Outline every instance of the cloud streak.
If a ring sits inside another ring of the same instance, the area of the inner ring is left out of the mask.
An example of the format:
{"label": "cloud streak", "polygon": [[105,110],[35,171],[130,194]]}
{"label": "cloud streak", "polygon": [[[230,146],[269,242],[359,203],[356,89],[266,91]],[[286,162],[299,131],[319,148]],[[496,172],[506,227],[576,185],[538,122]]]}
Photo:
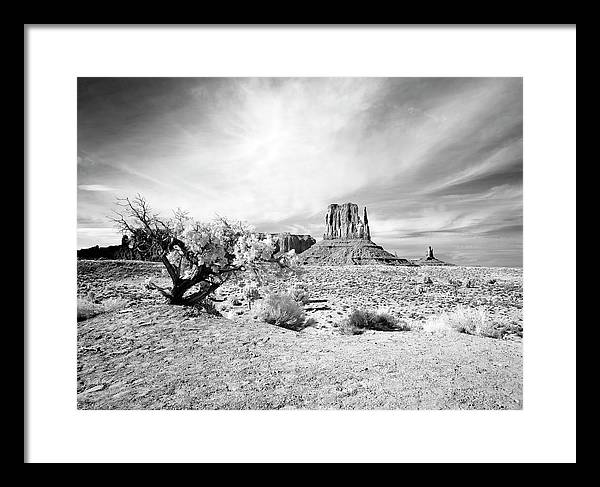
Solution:
{"label": "cloud streak", "polygon": [[83,191],[114,191],[114,188],[108,186],[97,184],[80,184],[82,185],[78,185],[78,189],[79,189]]}
{"label": "cloud streak", "polygon": [[[80,218],[97,218],[110,212],[111,197],[143,193],[157,210],[166,213],[174,207],[186,208],[198,218],[212,218],[216,213],[250,221],[260,230],[309,233],[320,239],[324,211],[328,203],[349,201],[368,206],[374,240],[405,256],[421,255],[428,244],[436,247],[436,253],[469,265],[522,265],[522,82],[520,78],[143,78],[80,78],[78,85],[78,211]],[[100,236],[80,232],[79,246],[116,241],[91,242]],[[104,191],[89,188],[118,188]]]}

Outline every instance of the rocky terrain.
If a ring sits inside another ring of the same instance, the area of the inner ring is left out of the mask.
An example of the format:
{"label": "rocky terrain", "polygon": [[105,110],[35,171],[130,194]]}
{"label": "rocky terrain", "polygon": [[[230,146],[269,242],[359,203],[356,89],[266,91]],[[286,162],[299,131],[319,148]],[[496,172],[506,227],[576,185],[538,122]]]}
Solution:
{"label": "rocky terrain", "polygon": [[305,264],[321,266],[326,265],[376,265],[380,264],[389,265],[415,265],[408,260],[397,257],[386,251],[380,246],[367,239],[325,239],[318,242],[307,251],[300,255],[301,262]]}
{"label": "rocky terrain", "polygon": [[[452,310],[461,305],[485,309],[496,320],[508,322],[517,330],[522,330],[522,270],[517,268],[472,268],[455,266],[415,267],[376,265],[356,266],[304,266],[299,276],[285,282],[280,282],[272,286],[271,292],[283,292],[297,284],[301,284],[308,290],[311,300],[305,307],[308,315],[317,321],[315,328],[325,333],[335,333],[333,325],[346,316],[354,309],[365,309],[386,311],[413,324],[423,323],[428,317]],[[218,293],[228,300],[219,306],[224,314],[230,317],[247,314],[245,306],[232,306],[234,300],[245,304],[243,294],[235,287],[226,285]],[[517,334],[509,339],[521,340]]]}
{"label": "rocky terrain", "polygon": [[[158,409],[331,408],[520,409],[522,405],[522,269],[510,268],[468,268],[457,266],[412,267],[408,266],[305,266],[299,277],[273,285],[271,291],[282,291],[297,283],[303,283],[311,297],[304,307],[312,325],[297,333],[255,320],[241,289],[229,285],[219,290],[222,317],[214,317],[190,308],[166,305],[160,295],[145,288],[144,282],[149,276],[166,285],[168,281],[159,263],[128,261],[78,261],[78,266],[78,295],[101,302],[110,298],[123,298],[122,307],[78,323],[78,407],[98,409]],[[356,308],[387,310],[399,318],[415,325],[459,305],[486,309],[496,320],[510,322],[519,331],[500,340],[456,333],[440,335],[419,331],[389,332],[370,331],[358,336],[341,336],[334,325]]]}

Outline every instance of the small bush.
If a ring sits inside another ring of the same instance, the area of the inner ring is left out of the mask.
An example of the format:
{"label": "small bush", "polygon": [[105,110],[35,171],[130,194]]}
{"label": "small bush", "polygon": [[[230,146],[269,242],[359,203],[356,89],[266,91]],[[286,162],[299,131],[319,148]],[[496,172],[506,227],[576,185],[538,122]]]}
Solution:
{"label": "small bush", "polygon": [[257,317],[265,322],[289,329],[298,330],[302,329],[305,322],[305,317],[304,312],[300,305],[290,296],[286,294],[271,294],[266,297],[261,304],[257,314]]}
{"label": "small bush", "polygon": [[86,320],[104,312],[102,306],[84,298],[78,298],[77,303],[77,322],[81,321]]}
{"label": "small bush", "polygon": [[396,328],[394,328],[398,331],[412,331],[415,327],[410,323],[403,320],[398,320],[396,324]]}
{"label": "small bush", "polygon": [[305,285],[301,284],[297,284],[291,288],[288,293],[295,301],[299,303],[304,304],[308,303],[309,299],[309,293]]}
{"label": "small bush", "polygon": [[506,326],[500,323],[495,323],[488,320],[481,323],[476,330],[476,335],[491,338],[501,339],[507,334],[508,330]]}
{"label": "small bush", "polygon": [[450,313],[446,313],[441,315],[430,317],[423,326],[423,330],[428,332],[437,333],[455,332],[491,338],[503,338],[509,331],[505,325],[491,321],[489,316],[483,308],[476,309],[460,307]]}
{"label": "small bush", "polygon": [[209,299],[205,299],[201,304],[201,308],[208,314],[212,316],[222,316],[222,315],[219,309],[218,309],[213,301]]}
{"label": "small bush", "polygon": [[359,327],[354,323],[347,319],[333,325],[338,328],[340,333],[344,335],[356,335],[363,334],[366,329]]}
{"label": "small bush", "polygon": [[399,323],[397,319],[392,315],[386,312],[375,312],[367,310],[355,310],[344,320],[337,325],[344,334],[359,334],[366,329],[380,331],[404,331],[411,328],[404,322]]}
{"label": "small bush", "polygon": [[446,315],[440,315],[438,316],[429,317],[423,325],[422,329],[426,332],[435,333],[446,333],[454,331],[447,320],[445,318]]}
{"label": "small bush", "polygon": [[463,307],[462,306],[448,314],[446,319],[448,320],[451,327],[460,333],[464,333],[474,335],[478,334],[478,330],[482,329],[485,325],[487,318],[486,312],[482,309],[475,309]]}
{"label": "small bush", "polygon": [[253,284],[252,284],[245,287],[244,290],[245,295],[249,302],[255,301],[261,297],[260,292],[257,286]]}
{"label": "small bush", "polygon": [[85,298],[79,297],[77,301],[77,322],[86,320],[103,313],[117,310],[126,306],[128,301],[120,298],[109,298],[101,303],[93,302],[89,297]]}

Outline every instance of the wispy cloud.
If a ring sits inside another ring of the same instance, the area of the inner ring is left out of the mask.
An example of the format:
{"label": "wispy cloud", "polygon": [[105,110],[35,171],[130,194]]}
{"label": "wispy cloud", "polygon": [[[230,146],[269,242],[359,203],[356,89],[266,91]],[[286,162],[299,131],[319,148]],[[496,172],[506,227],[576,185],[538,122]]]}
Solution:
{"label": "wispy cloud", "polygon": [[[521,263],[518,229],[522,222],[522,81],[515,78],[249,78],[80,79],[78,97],[78,152],[79,216],[99,218],[110,212],[111,197],[143,193],[157,210],[164,212],[179,206],[200,218],[211,218],[217,213],[250,221],[261,230],[306,233],[321,237],[324,208],[331,202],[352,201],[369,207],[374,238],[394,247],[400,254],[409,254],[432,244],[463,262],[493,264],[499,252],[490,255],[489,248],[506,248],[501,262]],[[97,188],[119,188],[106,192]]]}
{"label": "wispy cloud", "polygon": [[99,184],[80,184],[82,185],[78,185],[78,188],[83,191],[114,191],[114,188],[107,186]]}

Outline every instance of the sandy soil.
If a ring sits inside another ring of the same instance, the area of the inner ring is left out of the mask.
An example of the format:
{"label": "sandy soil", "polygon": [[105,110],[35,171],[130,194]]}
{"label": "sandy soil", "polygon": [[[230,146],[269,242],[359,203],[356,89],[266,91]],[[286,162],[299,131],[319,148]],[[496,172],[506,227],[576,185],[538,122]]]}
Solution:
{"label": "sandy soil", "polygon": [[[308,268],[300,279],[310,285],[313,302],[306,304],[307,312],[317,323],[297,333],[251,319],[245,303],[234,307],[231,300],[239,292],[234,287],[222,290],[224,312],[233,318],[213,317],[189,309],[163,304],[161,296],[145,289],[143,283],[150,275],[163,280],[160,264],[119,261],[79,261],[78,266],[78,293],[89,293],[99,301],[119,295],[128,301],[125,307],[78,323],[78,407],[82,409],[269,409],[289,408],[401,409],[522,409],[522,345],[518,337],[502,340],[457,334],[434,335],[419,331],[401,332],[370,332],[354,336],[341,336],[331,324],[343,318],[353,307],[386,308],[406,320],[420,321],[459,304],[483,306],[500,319],[521,321],[522,295],[521,269],[443,267],[445,268],[367,267]],[[449,280],[472,280],[471,287],[451,285]],[[433,284],[423,284],[424,277],[430,277]]]}

